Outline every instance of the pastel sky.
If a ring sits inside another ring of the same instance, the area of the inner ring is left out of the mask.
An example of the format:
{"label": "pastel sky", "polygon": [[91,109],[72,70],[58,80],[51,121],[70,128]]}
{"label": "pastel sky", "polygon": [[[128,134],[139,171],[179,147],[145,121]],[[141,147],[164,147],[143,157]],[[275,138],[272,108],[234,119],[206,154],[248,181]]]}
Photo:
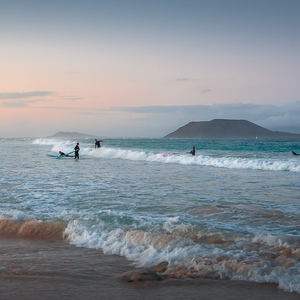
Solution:
{"label": "pastel sky", "polygon": [[235,119],[246,119],[268,129],[300,133],[300,0],[108,0],[50,0],[1,0],[0,8],[0,137],[41,137],[51,135],[59,131],[74,131],[91,134],[101,137],[162,137],[191,121],[207,121],[218,118]]}

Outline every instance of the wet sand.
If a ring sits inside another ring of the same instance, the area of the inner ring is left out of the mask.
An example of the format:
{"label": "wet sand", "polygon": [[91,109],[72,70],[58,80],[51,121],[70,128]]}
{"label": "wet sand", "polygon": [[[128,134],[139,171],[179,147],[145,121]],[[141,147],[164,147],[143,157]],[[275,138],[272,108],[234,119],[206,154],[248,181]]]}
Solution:
{"label": "wet sand", "polygon": [[300,294],[290,293],[279,290],[275,284],[260,284],[236,281],[201,279],[167,279],[162,281],[130,283],[121,281],[116,277],[123,273],[134,269],[131,263],[124,258],[116,256],[104,255],[100,250],[81,248],[70,245],[66,242],[62,241],[49,242],[18,239],[0,239],[0,299],[6,300],[35,299],[70,299],[74,300],[85,299],[141,299],[145,300],[162,299],[212,299],[216,300],[237,299],[249,300],[258,299],[286,300],[300,299]]}

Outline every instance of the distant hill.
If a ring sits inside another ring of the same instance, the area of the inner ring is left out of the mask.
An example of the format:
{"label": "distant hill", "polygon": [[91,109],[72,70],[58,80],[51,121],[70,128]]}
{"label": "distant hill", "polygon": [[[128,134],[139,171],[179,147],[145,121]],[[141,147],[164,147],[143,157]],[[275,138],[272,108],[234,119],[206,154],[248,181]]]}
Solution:
{"label": "distant hill", "polygon": [[164,138],[247,138],[272,139],[300,139],[300,134],[296,134],[269,130],[262,127],[246,120],[235,120],[219,119],[215,119],[210,121],[192,122],[187,124],[173,132],[165,136]]}
{"label": "distant hill", "polygon": [[63,132],[61,131],[51,136],[46,137],[49,138],[89,138],[94,137],[88,134],[84,134],[76,132]]}

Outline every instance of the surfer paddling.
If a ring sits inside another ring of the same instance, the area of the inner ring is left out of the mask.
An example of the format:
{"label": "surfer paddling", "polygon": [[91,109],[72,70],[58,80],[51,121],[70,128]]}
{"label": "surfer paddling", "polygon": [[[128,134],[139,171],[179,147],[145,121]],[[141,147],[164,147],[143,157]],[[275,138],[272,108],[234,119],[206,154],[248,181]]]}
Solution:
{"label": "surfer paddling", "polygon": [[189,153],[193,155],[194,157],[195,153],[195,147],[193,146],[191,151],[189,152],[185,152],[188,153]]}
{"label": "surfer paddling", "polygon": [[60,151],[59,151],[59,155],[62,156],[70,157],[74,157],[73,155],[69,155],[70,153],[74,153],[72,152],[65,154],[64,152]]}
{"label": "surfer paddling", "polygon": [[75,152],[75,161],[77,157],[79,160],[79,155],[80,147],[79,149],[79,144],[78,142],[74,148]]}
{"label": "surfer paddling", "polygon": [[102,147],[101,146],[100,142],[104,142],[104,140],[99,140],[99,142],[96,138],[95,141],[95,149],[98,148]]}
{"label": "surfer paddling", "polygon": [[293,151],[290,152],[294,155],[300,155],[300,154]]}

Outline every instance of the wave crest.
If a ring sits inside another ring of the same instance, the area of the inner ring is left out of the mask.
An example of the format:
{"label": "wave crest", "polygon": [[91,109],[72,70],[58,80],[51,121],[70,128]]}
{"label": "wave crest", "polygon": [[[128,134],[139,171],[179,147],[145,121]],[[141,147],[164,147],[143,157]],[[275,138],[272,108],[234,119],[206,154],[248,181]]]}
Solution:
{"label": "wave crest", "polygon": [[[173,164],[190,165],[208,166],[220,168],[237,169],[247,169],[273,171],[281,171],[300,172],[300,161],[296,159],[290,159],[279,157],[256,157],[255,152],[250,156],[241,156],[241,153],[237,156],[214,156],[199,154],[201,155],[192,156],[182,153],[158,153],[142,150],[123,149],[104,146],[95,150],[92,143],[81,143],[81,155],[97,158],[116,159],[120,159],[136,161],[143,161],[163,163]],[[42,145],[49,145],[53,146],[51,150],[56,153],[59,151],[69,152],[73,150],[75,144],[70,140],[63,140],[42,138],[34,141],[33,144]]]}

